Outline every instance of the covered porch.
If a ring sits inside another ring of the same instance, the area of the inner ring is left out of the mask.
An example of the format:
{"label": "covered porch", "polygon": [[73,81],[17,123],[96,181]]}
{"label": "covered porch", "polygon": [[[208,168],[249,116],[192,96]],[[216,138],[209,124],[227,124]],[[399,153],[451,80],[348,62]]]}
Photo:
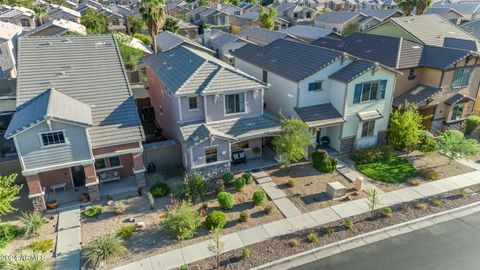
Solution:
{"label": "covered porch", "polygon": [[[256,150],[253,154],[251,149],[238,149],[239,143],[232,144],[232,151],[231,170],[233,173],[240,172],[251,171],[257,169],[261,169],[275,166],[279,163],[276,158],[273,148],[269,142],[269,138],[259,138],[255,141],[260,141],[260,145],[258,150]],[[242,152],[243,150],[247,159],[241,162],[234,161],[233,156],[237,155]],[[240,145],[245,145],[245,143],[241,141]]]}

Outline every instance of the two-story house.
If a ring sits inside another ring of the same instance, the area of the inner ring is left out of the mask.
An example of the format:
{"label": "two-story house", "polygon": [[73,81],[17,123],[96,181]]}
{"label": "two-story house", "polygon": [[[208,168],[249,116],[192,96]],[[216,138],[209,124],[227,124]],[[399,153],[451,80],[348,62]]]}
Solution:
{"label": "two-story house", "polygon": [[296,117],[307,123],[315,137],[314,143],[319,147],[325,145],[339,152],[349,152],[355,147],[363,147],[377,144],[385,141],[397,72],[381,64],[357,58],[342,52],[287,40],[277,40],[266,46],[261,46],[248,44],[234,52],[236,67],[245,72],[269,84],[269,90],[265,93],[264,106],[267,111],[276,114],[281,113],[288,117]]}
{"label": "two-story house", "polygon": [[209,25],[213,28],[221,29],[224,31],[229,32],[230,30],[229,14],[217,8],[212,8],[203,6],[199,6],[201,7],[196,8],[187,14],[187,21],[200,26]]}
{"label": "two-story house", "polygon": [[60,189],[72,190],[88,190],[91,200],[99,200],[102,185],[116,185],[112,180],[123,181],[129,179],[140,188],[145,186],[142,143],[144,135],[116,41],[113,35],[97,36],[20,38],[18,44],[17,108],[4,137],[14,141],[22,169],[22,173],[26,178],[29,194],[35,209],[41,210],[45,209],[45,196],[47,192]]}
{"label": "two-story house", "polygon": [[[478,54],[469,50],[463,50],[454,48],[431,46],[413,42],[401,37],[382,36],[363,33],[354,33],[341,40],[337,40],[326,38],[321,38],[311,44],[343,51],[353,55],[381,63],[403,73],[396,81],[393,105],[397,107],[406,101],[417,104],[422,114],[431,117],[424,121],[424,127],[433,132],[442,131],[446,129],[458,128],[462,126],[466,117],[472,113],[474,100],[477,96],[480,82],[479,60]],[[451,40],[452,42],[462,44],[459,40]]]}
{"label": "two-story house", "polygon": [[62,6],[53,5],[48,11],[46,18],[47,21],[51,20],[60,19],[68,20],[76,23],[80,23],[81,17],[81,13],[78,11]]}
{"label": "two-story house", "polygon": [[25,28],[33,28],[36,26],[35,21],[35,13],[30,9],[16,6],[14,7],[5,6],[6,8],[1,12],[0,13],[0,21],[6,22],[14,24],[21,26]]}
{"label": "two-story house", "polygon": [[8,79],[16,77],[16,56],[15,47],[18,36],[22,33],[23,29],[22,27],[14,24],[0,21],[0,79]]}
{"label": "two-story house", "polygon": [[206,47],[211,49],[215,52],[215,56],[221,60],[231,65],[235,64],[234,63],[234,57],[230,54],[237,49],[251,42],[238,36],[227,33],[220,30],[212,29],[205,29],[203,35],[201,36],[203,45]]}
{"label": "two-story house", "polygon": [[314,9],[307,6],[303,6],[292,3],[287,3],[276,6],[278,14],[277,16],[285,19],[289,21],[291,25],[295,25],[299,24],[304,25],[313,25],[314,19],[316,17],[317,11]]}
{"label": "two-story house", "polygon": [[190,48],[181,46],[165,52],[161,52],[142,58],[146,65],[150,99],[155,112],[155,116],[166,137],[177,140],[182,145],[183,165],[187,171],[199,173],[208,178],[216,177],[231,169],[231,164],[242,161],[248,163],[250,159],[254,159],[262,156],[262,152],[266,149],[267,139],[279,130],[279,121],[274,116],[263,115],[263,97],[266,84],[203,52]]}

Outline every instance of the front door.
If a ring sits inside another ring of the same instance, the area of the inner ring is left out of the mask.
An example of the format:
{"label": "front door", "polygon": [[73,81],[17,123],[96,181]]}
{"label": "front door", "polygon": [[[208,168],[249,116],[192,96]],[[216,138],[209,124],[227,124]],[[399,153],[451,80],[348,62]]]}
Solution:
{"label": "front door", "polygon": [[77,166],[71,168],[71,172],[73,181],[75,187],[80,187],[85,186],[85,172],[83,166]]}

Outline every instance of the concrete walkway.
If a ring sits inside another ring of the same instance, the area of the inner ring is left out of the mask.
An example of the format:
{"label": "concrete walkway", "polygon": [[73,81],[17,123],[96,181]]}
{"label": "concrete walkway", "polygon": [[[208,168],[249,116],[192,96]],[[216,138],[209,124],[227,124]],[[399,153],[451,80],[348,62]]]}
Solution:
{"label": "concrete walkway", "polygon": [[55,263],[55,270],[79,270],[80,268],[81,235],[80,226],[80,217],[81,213],[79,203],[74,205],[66,206],[60,209],[59,212],[57,230],[57,243],[55,251],[56,262]]}
{"label": "concrete walkway", "polygon": [[[368,204],[365,198],[357,200],[351,201],[339,204],[329,207],[294,216],[288,217],[284,219],[250,228],[223,236],[223,241],[225,245],[225,252],[246,246],[275,237],[345,219],[345,218],[364,213],[369,211]],[[469,173],[427,183],[421,185],[416,187],[408,187],[386,193],[380,195],[381,202],[377,208],[381,208],[397,204],[435,195],[441,193],[473,185],[480,184],[480,171],[476,171]],[[151,257],[116,268],[118,270],[136,270],[171,269],[213,256],[208,250],[210,239],[202,242],[171,251]],[[261,172],[255,176],[260,178],[269,177],[266,174],[261,177],[264,172]]]}

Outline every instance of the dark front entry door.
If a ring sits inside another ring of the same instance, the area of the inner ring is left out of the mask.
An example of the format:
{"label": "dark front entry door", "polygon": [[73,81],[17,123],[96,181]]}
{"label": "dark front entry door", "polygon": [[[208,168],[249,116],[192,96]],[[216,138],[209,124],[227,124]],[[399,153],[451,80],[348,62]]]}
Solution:
{"label": "dark front entry door", "polygon": [[71,172],[73,180],[74,186],[77,187],[85,186],[85,174],[83,166],[77,166],[71,168]]}

